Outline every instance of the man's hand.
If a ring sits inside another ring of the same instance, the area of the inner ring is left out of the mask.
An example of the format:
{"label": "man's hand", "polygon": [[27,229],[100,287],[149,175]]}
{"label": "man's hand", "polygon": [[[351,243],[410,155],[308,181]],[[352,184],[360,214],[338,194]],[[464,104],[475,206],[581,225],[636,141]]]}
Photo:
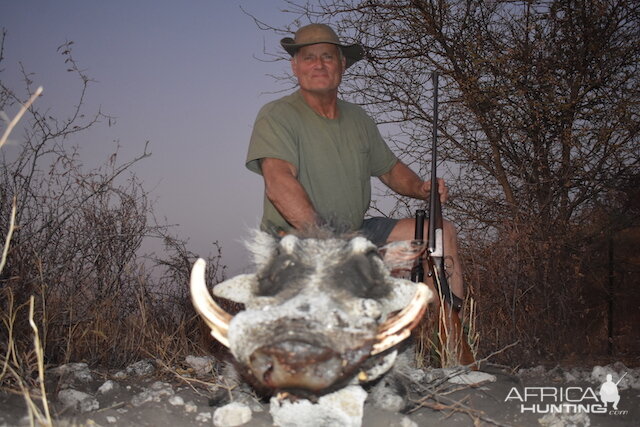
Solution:
{"label": "man's hand", "polygon": [[[443,178],[437,178],[438,184],[438,190],[440,197],[440,201],[443,205],[448,199],[448,188]],[[431,187],[431,180],[427,181],[424,181],[422,185],[421,190],[426,195],[425,200],[429,198]]]}
{"label": "man's hand", "polygon": [[[383,183],[399,194],[422,200],[428,201],[430,197],[431,181],[423,181],[407,166],[402,161],[397,161],[390,171],[379,177]],[[438,177],[438,188],[441,203],[445,203],[448,198],[448,189],[443,179]]]}

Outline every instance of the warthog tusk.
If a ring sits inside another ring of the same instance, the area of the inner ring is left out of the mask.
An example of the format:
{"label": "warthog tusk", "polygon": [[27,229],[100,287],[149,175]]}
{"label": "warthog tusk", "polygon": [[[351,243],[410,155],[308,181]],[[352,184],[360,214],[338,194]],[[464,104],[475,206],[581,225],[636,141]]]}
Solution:
{"label": "warthog tusk", "polygon": [[418,325],[426,309],[427,305],[433,297],[433,292],[423,283],[417,283],[417,290],[409,304],[402,310],[396,314],[388,318],[379,328],[376,337],[376,341],[372,348],[371,355],[375,355],[393,347],[405,339],[410,335],[413,328]]}
{"label": "warthog tusk", "polygon": [[211,335],[223,345],[229,348],[228,333],[228,329],[232,316],[217,305],[211,296],[207,288],[205,281],[205,270],[206,262],[200,258],[194,264],[191,272],[190,281],[190,289],[192,302],[197,311],[202,317],[211,330]]}

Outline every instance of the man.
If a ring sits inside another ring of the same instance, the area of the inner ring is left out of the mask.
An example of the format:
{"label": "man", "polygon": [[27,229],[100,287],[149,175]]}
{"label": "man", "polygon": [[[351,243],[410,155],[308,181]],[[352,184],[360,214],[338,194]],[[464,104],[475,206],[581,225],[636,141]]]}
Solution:
{"label": "man", "polygon": [[[313,24],[301,28],[295,33],[295,39],[287,38],[281,40],[281,45],[292,57],[291,62],[292,72],[298,81],[299,89],[292,94],[265,105],[258,114],[251,139],[246,165],[251,170],[263,176],[265,185],[264,211],[261,226],[263,230],[278,233],[325,223],[337,225],[344,231],[358,231],[379,246],[389,242],[414,239],[415,219],[364,218],[371,199],[370,176],[376,176],[386,185],[399,194],[422,200],[429,199],[430,182],[422,180],[393,154],[383,140],[375,124],[362,108],[338,98],[338,89],[345,69],[364,57],[364,49],[358,44],[344,46],[329,25]],[[451,223],[444,221],[443,230],[450,285],[456,295],[463,297],[462,273],[458,255],[456,231]],[[447,200],[447,188],[440,178],[439,191],[442,203]]]}

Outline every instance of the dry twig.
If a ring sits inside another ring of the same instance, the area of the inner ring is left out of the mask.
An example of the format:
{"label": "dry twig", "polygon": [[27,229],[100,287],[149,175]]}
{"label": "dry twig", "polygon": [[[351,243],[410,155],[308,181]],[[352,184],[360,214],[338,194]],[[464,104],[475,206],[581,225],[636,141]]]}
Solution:
{"label": "dry twig", "polygon": [[0,147],[2,147],[6,142],[10,134],[15,126],[19,121],[29,107],[35,100],[44,91],[41,85],[32,95],[28,101],[24,104],[14,118],[8,124],[3,135],[0,139]]}

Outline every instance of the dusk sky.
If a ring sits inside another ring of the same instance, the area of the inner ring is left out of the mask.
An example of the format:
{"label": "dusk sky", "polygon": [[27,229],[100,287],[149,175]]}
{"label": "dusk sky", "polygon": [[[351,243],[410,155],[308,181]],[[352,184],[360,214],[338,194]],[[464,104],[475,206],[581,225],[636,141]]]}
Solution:
{"label": "dusk sky", "polygon": [[[21,0],[0,2],[0,24],[7,32],[0,80],[27,99],[20,73],[20,62],[31,75],[35,87],[42,84],[45,93],[37,102],[37,108],[46,109],[59,118],[66,118],[77,101],[80,87],[77,77],[67,72],[63,56],[55,49],[66,41],[74,41],[73,54],[80,66],[96,83],[91,84],[87,96],[86,113],[96,112],[97,108],[116,118],[115,125],[99,124],[68,142],[78,146],[84,167],[91,168],[105,162],[119,144],[118,162],[123,162],[142,152],[147,140],[152,156],[138,164],[134,169],[155,201],[155,216],[177,226],[172,231],[180,237],[189,239],[189,250],[205,255],[212,250],[211,242],[221,241],[228,276],[242,272],[249,264],[241,241],[248,236],[248,230],[258,226],[262,204],[262,180],[243,166],[254,118],[262,104],[283,95],[272,92],[287,89],[267,74],[281,74],[288,69],[288,62],[265,62],[264,50],[281,53],[278,41],[283,36],[261,30],[241,8],[274,26],[290,23],[296,16],[281,12],[284,2],[257,0],[218,1],[99,1],[77,0],[51,1]],[[23,135],[23,128],[15,128],[10,145],[2,149],[15,153]],[[6,113],[10,118],[16,114],[17,108]]]}

